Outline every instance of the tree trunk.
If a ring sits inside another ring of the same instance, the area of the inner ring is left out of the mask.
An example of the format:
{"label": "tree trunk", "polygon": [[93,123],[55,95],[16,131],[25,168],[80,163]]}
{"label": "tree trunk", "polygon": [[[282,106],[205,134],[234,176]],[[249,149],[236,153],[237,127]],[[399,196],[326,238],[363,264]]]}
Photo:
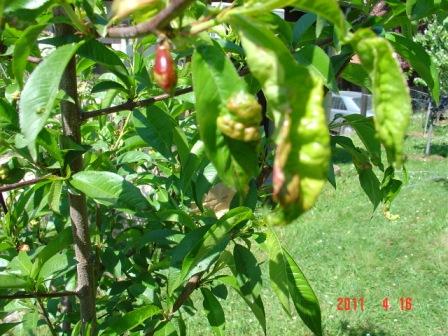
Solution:
{"label": "tree trunk", "polygon": [[[69,197],[70,213],[73,235],[76,260],[77,260],[77,289],[80,302],[80,309],[83,331],[89,324],[92,331],[95,330],[96,323],[95,298],[96,292],[94,274],[94,261],[88,226],[88,217],[86,200],[85,195],[77,195],[69,193]],[[60,89],[65,91],[68,96],[72,98],[75,104],[65,100],[61,102],[62,127],[64,135],[69,137],[76,143],[81,144],[81,139],[80,126],[81,120],[77,90],[76,65],[75,56],[70,62],[63,75],[60,86]],[[60,37],[74,34],[74,30],[71,26],[64,24],[57,24],[55,27],[55,34]],[[69,164],[72,174],[83,170],[83,159],[80,153]],[[61,9],[55,9],[55,15],[64,16],[64,11]]]}

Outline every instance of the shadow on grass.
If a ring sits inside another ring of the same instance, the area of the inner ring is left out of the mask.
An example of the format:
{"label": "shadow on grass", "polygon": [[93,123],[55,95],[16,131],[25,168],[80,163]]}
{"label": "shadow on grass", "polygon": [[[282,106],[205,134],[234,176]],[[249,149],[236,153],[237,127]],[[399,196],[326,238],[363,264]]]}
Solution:
{"label": "shadow on grass", "polygon": [[439,183],[448,190],[448,178],[434,178],[433,181],[437,183]]}
{"label": "shadow on grass", "polygon": [[350,322],[345,321],[341,321],[340,324],[339,330],[341,335],[348,336],[390,336],[390,334],[376,326],[369,324],[362,326],[353,326],[348,323]]}
{"label": "shadow on grass", "polygon": [[[448,158],[448,145],[446,144],[432,144],[431,147],[430,154],[433,155],[437,155],[446,158]],[[423,153],[425,149],[425,145],[415,145],[414,148],[415,149]]]}

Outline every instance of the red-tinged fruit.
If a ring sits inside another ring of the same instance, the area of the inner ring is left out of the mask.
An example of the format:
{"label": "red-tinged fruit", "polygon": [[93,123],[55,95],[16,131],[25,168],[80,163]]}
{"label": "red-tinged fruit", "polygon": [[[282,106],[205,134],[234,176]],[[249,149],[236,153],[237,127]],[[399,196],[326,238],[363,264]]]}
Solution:
{"label": "red-tinged fruit", "polygon": [[172,94],[175,88],[177,83],[177,79],[176,66],[172,57],[168,43],[158,44],[155,55],[155,62],[153,70],[154,79],[158,86],[162,88],[166,93]]}

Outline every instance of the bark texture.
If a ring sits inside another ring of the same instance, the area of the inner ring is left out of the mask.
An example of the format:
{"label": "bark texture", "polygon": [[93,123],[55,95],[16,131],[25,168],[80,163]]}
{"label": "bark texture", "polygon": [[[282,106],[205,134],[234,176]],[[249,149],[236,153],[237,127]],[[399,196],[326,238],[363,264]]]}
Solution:
{"label": "bark texture", "polygon": [[[87,207],[85,195],[77,195],[69,193],[70,215],[74,241],[75,254],[77,262],[77,290],[80,303],[81,320],[84,326],[90,324],[95,329],[96,322],[95,299],[96,292],[94,274],[94,261],[90,239],[89,230]],[[80,129],[81,121],[80,110],[78,101],[76,69],[76,60],[73,58],[66,69],[61,80],[60,89],[65,91],[67,95],[71,97],[76,104],[65,100],[61,102],[61,112],[64,135],[68,136],[76,143],[81,144],[81,136]],[[55,27],[55,33],[58,37],[69,35],[73,35],[75,32],[71,26],[63,24],[57,24]],[[69,165],[73,174],[82,170],[83,166],[83,159],[81,154],[73,158]],[[55,9],[55,14],[60,16],[64,15],[63,9]]]}

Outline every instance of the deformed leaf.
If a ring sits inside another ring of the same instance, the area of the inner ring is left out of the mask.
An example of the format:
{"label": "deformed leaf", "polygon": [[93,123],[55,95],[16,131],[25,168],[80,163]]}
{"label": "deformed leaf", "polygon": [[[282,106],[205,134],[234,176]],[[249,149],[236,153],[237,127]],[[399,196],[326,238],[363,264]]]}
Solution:
{"label": "deformed leaf", "polygon": [[271,109],[272,114],[279,131],[276,141],[278,145],[273,171],[274,198],[279,202],[283,209],[284,219],[289,222],[312,207],[326,182],[330,155],[329,136],[325,113],[323,107],[323,92],[322,83],[310,73],[307,69],[296,62],[287,48],[272,32],[245,17],[234,15],[231,20],[232,25],[239,31],[243,46],[246,52],[248,64],[252,73],[260,82]]}
{"label": "deformed leaf", "polygon": [[[196,98],[197,120],[201,138],[204,143],[206,152],[216,169],[221,179],[227,184],[235,187],[241,191],[246,191],[250,178],[255,177],[258,173],[257,141],[242,141],[241,137],[230,137],[228,132],[223,133],[223,129],[237,129],[235,122],[223,109],[228,108],[231,103],[231,98],[240,93],[246,94],[247,90],[246,83],[242,80],[231,62],[217,43],[209,41],[202,41],[194,52],[192,63],[193,83]],[[250,130],[257,133],[258,127],[246,127],[241,123],[241,131]],[[231,125],[223,125],[223,119],[218,118],[229,118]],[[218,126],[218,119],[222,121]]]}
{"label": "deformed leaf", "polygon": [[373,106],[375,114],[375,124],[379,137],[386,149],[389,162],[399,165],[403,162],[403,150],[405,133],[412,113],[411,102],[408,88],[405,79],[398,62],[394,57],[392,47],[386,39],[377,36],[369,30],[365,29],[357,32],[353,38],[352,43],[361,60],[362,64],[369,73],[372,81],[373,101]]}

